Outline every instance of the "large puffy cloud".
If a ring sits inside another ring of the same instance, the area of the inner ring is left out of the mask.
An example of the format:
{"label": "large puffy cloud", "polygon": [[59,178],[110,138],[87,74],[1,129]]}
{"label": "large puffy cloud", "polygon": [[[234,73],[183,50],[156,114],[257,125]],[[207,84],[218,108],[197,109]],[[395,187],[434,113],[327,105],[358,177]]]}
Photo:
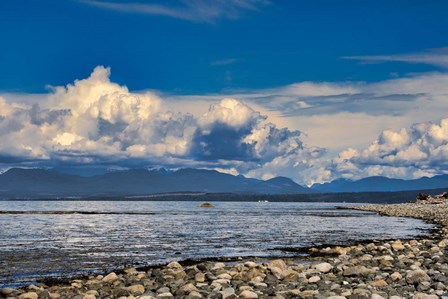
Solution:
{"label": "large puffy cloud", "polygon": [[[435,124],[428,121],[446,118],[448,87],[448,75],[443,73],[428,73],[374,83],[353,82],[335,83],[322,83],[305,82],[279,88],[226,95],[194,96],[161,96],[152,92],[131,92],[124,86],[111,82],[109,68],[97,67],[89,77],[66,86],[53,88],[49,94],[36,96],[33,102],[33,95],[5,94],[0,100],[0,164],[12,163],[30,166],[64,163],[117,165],[121,167],[147,165],[177,167],[203,167],[260,178],[268,178],[281,175],[290,177],[303,184],[326,181],[341,177],[356,179],[376,175],[405,178],[411,178],[447,172],[447,120]],[[373,137],[381,133],[379,137],[369,146]]]}
{"label": "large puffy cloud", "polygon": [[46,97],[39,97],[38,104],[31,101],[17,101],[0,98],[0,151],[1,163],[11,162],[44,165],[68,164],[143,165],[171,166],[180,167],[186,166],[216,168],[226,172],[248,174],[252,176],[263,177],[262,172],[268,171],[273,175],[281,175],[281,168],[276,165],[292,164],[295,171],[312,168],[308,160],[321,150],[306,148],[301,140],[301,132],[282,129],[267,121],[267,117],[241,101],[231,98],[224,98],[211,105],[208,111],[197,116],[187,113],[176,113],[167,108],[165,101],[153,92],[133,93],[125,87],[110,81],[110,69],[98,66],[88,78],[76,81],[64,87],[54,87]]}
{"label": "large puffy cloud", "polygon": [[[299,129],[307,134],[301,134],[299,141],[307,144],[327,148],[326,156],[319,147],[317,158],[305,156],[313,151],[309,148],[303,156],[281,158],[282,154],[276,153],[271,161],[250,169],[249,175],[259,176],[286,175],[307,183],[332,180],[341,177],[357,179],[367,176],[380,175],[401,178],[414,178],[422,176],[430,176],[446,172],[446,168],[442,160],[446,158],[445,145],[442,141],[444,123],[434,124],[430,121],[445,119],[448,106],[448,74],[443,72],[419,73],[397,77],[377,82],[302,82],[283,87],[226,94],[226,96],[240,98],[253,107],[279,122],[291,130]],[[170,98],[171,103],[183,105],[184,101],[191,105],[195,103],[206,103],[207,99],[215,100],[222,95],[204,97],[176,96]],[[291,167],[297,161],[306,160],[306,169]],[[369,143],[381,133],[379,139],[369,148]],[[284,144],[293,144],[295,140],[291,138]],[[386,155],[387,150],[398,155]],[[420,143],[416,142],[419,138],[414,137],[422,135]],[[256,130],[258,135],[264,130]]]}
{"label": "large puffy cloud", "polygon": [[223,124],[236,129],[240,129],[246,127],[251,127],[255,125],[261,121],[266,119],[266,117],[261,115],[259,112],[255,111],[250,107],[239,101],[231,98],[225,98],[218,103],[211,105],[209,111],[202,115],[199,119],[199,125],[204,129],[215,126],[218,124]]}
{"label": "large puffy cloud", "polygon": [[193,152],[198,159],[217,160],[221,159],[226,160],[236,160],[249,161],[255,158],[253,154],[253,147],[251,143],[245,141],[245,137],[251,134],[252,130],[256,130],[265,119],[260,113],[255,111],[249,106],[234,99],[226,98],[216,104],[211,105],[209,111],[198,118],[198,124],[199,126],[194,139],[194,145]]}
{"label": "large puffy cloud", "polygon": [[277,156],[271,160],[254,167],[247,172],[247,176],[259,178],[268,179],[279,176],[284,176],[289,177],[303,184],[310,185],[317,182],[328,181],[331,175],[331,171],[327,170],[324,166],[324,160],[325,150],[321,148],[315,147],[308,148],[302,147],[297,147],[291,151]]}
{"label": "large puffy cloud", "polygon": [[424,176],[431,176],[443,173],[448,173],[448,117],[437,123],[428,122],[416,124],[407,129],[403,128],[397,131],[390,130],[386,130],[381,133],[377,139],[372,142],[370,146],[361,151],[350,148],[340,153],[338,157],[334,159],[328,170],[331,172],[333,177],[341,177],[356,179],[368,176],[380,175],[384,176],[409,179]]}
{"label": "large puffy cloud", "polygon": [[9,103],[1,112],[5,114],[1,123],[3,141],[1,151],[6,154],[32,159],[76,161],[84,163],[119,160],[127,158],[140,158],[161,157],[167,155],[178,156],[187,155],[195,127],[194,121],[190,115],[177,115],[162,109],[162,100],[153,93],[131,93],[127,88],[109,81],[110,69],[98,66],[89,78],[77,81],[65,87],[56,87],[46,100],[31,106],[24,105],[17,107]]}
{"label": "large puffy cloud", "polygon": [[[358,82],[354,81],[340,82],[301,82],[282,87],[262,90],[249,90],[242,92],[225,94],[225,96],[239,98],[266,114],[271,118],[292,130],[297,129],[307,133],[306,140],[308,144],[319,146],[327,148],[330,153],[335,154],[348,147],[363,148],[371,142],[373,136],[377,136],[380,132],[389,128],[408,127],[417,122],[425,122],[445,117],[448,104],[446,100],[448,93],[448,74],[441,72],[407,74],[406,75],[376,82]],[[200,97],[194,96],[171,96],[171,102],[181,106],[186,102],[191,105],[196,102],[211,100],[218,100],[222,95]],[[351,134],[346,134],[349,128]]]}

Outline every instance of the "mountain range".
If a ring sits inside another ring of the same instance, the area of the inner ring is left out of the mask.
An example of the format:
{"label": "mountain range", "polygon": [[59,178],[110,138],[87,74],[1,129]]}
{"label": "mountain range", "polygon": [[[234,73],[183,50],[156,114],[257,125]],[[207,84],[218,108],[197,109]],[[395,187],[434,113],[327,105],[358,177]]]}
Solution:
{"label": "mountain range", "polygon": [[300,194],[316,192],[308,188],[302,187],[287,177],[277,177],[266,181],[221,173],[213,170],[206,170],[186,168],[175,171],[170,171],[163,169],[150,170],[146,169],[136,169],[110,172],[103,174],[88,177],[77,175],[62,173],[53,170],[12,168],[0,175],[0,198],[23,198],[87,197],[110,196],[133,196],[163,193],[189,192],[224,193],[290,194]]}
{"label": "mountain range", "polygon": [[211,170],[195,169],[189,168],[172,171],[164,169],[137,169],[114,171],[89,176],[85,176],[44,169],[30,169],[12,168],[0,175],[0,198],[48,198],[71,197],[99,197],[142,196],[154,194],[173,193],[227,193],[250,194],[296,194],[329,193],[376,192],[389,192],[415,190],[419,191],[448,188],[448,175],[439,175],[431,178],[425,177],[418,179],[411,180],[393,179],[379,176],[366,178],[356,181],[344,179],[338,179],[329,183],[315,184],[309,188],[300,185],[285,177],[277,177],[267,180],[248,178],[241,175],[236,176]]}
{"label": "mountain range", "polygon": [[379,176],[374,176],[365,178],[355,181],[344,179],[338,179],[329,183],[317,184],[312,185],[311,189],[319,192],[326,193],[358,192],[389,192],[413,190],[420,191],[433,189],[448,188],[448,175],[438,175],[430,178],[426,177],[410,180],[396,179]]}

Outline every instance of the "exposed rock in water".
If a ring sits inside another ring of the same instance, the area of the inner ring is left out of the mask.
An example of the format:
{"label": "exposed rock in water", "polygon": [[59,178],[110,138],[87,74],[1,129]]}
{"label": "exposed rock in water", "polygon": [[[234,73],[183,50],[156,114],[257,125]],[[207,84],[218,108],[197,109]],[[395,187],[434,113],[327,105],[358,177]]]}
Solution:
{"label": "exposed rock in water", "polygon": [[205,208],[212,208],[215,206],[210,203],[206,202],[204,203],[203,203],[198,207]]}

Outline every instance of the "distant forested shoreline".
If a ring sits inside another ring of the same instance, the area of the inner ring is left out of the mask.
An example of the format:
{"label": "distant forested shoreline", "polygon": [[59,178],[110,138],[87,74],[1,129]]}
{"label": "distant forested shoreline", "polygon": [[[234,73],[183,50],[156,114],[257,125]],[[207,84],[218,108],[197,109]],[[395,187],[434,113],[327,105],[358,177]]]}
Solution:
{"label": "distant forested shoreline", "polygon": [[433,189],[431,190],[388,192],[367,192],[345,193],[326,193],[304,194],[280,194],[274,195],[270,194],[216,193],[193,193],[195,192],[154,194],[137,196],[103,196],[81,197],[60,197],[38,198],[16,198],[12,197],[0,199],[8,201],[17,200],[26,200],[69,201],[202,201],[245,202],[249,201],[256,202],[260,201],[277,202],[332,202],[336,203],[340,202],[353,203],[403,203],[415,201],[417,194],[421,192],[428,194],[439,194],[447,190],[445,189]]}

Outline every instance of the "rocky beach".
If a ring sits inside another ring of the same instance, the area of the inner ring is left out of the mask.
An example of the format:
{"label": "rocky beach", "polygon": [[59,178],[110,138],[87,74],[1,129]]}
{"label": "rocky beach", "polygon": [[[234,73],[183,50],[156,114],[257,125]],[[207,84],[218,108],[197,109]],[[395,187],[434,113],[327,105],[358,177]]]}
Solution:
{"label": "rocky beach", "polygon": [[412,298],[425,299],[448,298],[448,258],[445,251],[448,245],[448,204],[443,201],[428,201],[393,205],[369,205],[352,207],[356,209],[376,212],[386,216],[415,217],[434,223],[438,226],[431,235],[419,240],[399,240],[373,241],[347,246],[325,246],[321,248],[310,248],[306,250],[309,255],[292,258],[277,259],[255,258],[239,258],[226,261],[210,261],[182,263],[172,262],[165,266],[145,269],[132,269],[58,283],[38,284],[20,288],[4,288],[0,290],[0,298],[16,299],[59,298],[94,299],[118,298],[120,299],[183,298],[322,298],[341,299],[370,298],[374,299],[389,298]]}

